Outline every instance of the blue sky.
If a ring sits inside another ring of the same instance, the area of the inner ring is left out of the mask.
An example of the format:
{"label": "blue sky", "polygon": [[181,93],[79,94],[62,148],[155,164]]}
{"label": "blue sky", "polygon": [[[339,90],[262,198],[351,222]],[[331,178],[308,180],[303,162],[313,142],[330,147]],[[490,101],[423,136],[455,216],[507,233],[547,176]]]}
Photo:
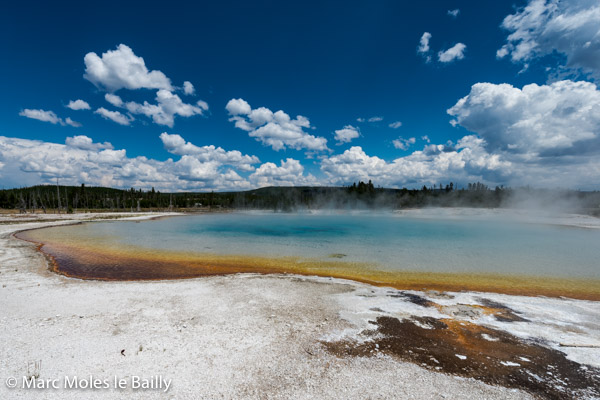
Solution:
{"label": "blue sky", "polygon": [[[122,187],[156,187],[162,190],[230,190],[272,185],[336,185],[370,179],[381,186],[416,187],[453,181],[462,184],[477,180],[492,184],[585,188],[600,188],[598,156],[600,149],[600,96],[596,87],[600,66],[600,7],[595,1],[530,1],[509,2],[437,1],[410,2],[198,2],[192,6],[186,3],[104,3],[94,7],[79,3],[8,4],[0,17],[3,91],[0,110],[0,183],[5,187],[54,182]],[[90,109],[68,109],[70,101],[84,101]]]}

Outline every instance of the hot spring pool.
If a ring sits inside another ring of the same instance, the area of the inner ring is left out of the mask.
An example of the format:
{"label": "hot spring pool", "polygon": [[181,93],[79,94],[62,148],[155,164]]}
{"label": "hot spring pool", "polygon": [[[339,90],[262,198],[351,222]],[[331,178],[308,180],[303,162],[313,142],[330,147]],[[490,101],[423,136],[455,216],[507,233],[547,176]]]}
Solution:
{"label": "hot spring pool", "polygon": [[506,212],[486,212],[478,210],[457,213],[450,210],[421,210],[413,212],[322,212],[287,214],[267,212],[244,212],[191,215],[146,221],[109,221],[48,228],[20,233],[20,238],[44,244],[42,250],[56,259],[58,271],[72,276],[105,279],[156,279],[186,277],[234,272],[288,272],[346,277],[378,282],[415,279],[416,275],[438,276],[440,282],[451,280],[456,284],[476,276],[493,276],[514,279],[596,282],[600,281],[600,230],[547,223],[548,219],[532,220],[529,214],[513,214]]}

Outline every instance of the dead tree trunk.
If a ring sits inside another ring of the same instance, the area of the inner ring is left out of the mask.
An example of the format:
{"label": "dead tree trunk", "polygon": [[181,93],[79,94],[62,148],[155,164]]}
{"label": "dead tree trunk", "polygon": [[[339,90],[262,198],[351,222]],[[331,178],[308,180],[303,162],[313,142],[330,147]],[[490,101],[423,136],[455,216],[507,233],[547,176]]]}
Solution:
{"label": "dead tree trunk", "polygon": [[25,213],[27,213],[27,208],[26,203],[23,197],[22,193],[20,193],[19,211],[20,214]]}
{"label": "dead tree trunk", "polygon": [[61,206],[60,198],[59,181],[57,177],[57,194],[58,210],[58,214],[60,214]]}

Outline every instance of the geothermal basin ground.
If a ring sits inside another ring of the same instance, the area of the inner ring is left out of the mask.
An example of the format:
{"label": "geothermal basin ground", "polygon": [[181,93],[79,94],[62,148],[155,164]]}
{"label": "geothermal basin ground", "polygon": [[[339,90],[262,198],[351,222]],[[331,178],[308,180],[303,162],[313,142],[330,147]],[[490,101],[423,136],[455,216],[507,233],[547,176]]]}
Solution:
{"label": "geothermal basin ground", "polygon": [[[514,295],[476,291],[405,290],[387,286],[375,286],[350,280],[282,273],[273,274],[241,273],[176,280],[136,281],[106,281],[74,279],[49,271],[49,260],[31,243],[13,237],[15,231],[101,218],[132,218],[131,214],[117,215],[76,214],[65,216],[3,216],[0,228],[0,359],[0,398],[8,398],[154,398],[503,398],[594,398],[600,396],[600,307],[597,301],[555,297]],[[126,388],[71,389],[62,387],[46,389],[8,388],[6,379],[59,379],[62,386],[65,377],[127,380]],[[172,382],[168,390],[131,388],[132,377],[150,378],[159,376]],[[132,216],[142,220],[160,215],[145,214]]]}

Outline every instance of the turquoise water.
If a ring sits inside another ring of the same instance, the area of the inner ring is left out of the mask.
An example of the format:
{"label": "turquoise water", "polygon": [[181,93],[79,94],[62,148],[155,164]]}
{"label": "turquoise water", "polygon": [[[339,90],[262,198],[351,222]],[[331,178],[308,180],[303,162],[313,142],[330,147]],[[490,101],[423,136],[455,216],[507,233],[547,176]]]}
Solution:
{"label": "turquoise water", "polygon": [[519,218],[500,216],[449,217],[445,215],[412,216],[395,213],[347,213],[283,214],[250,212],[238,213],[191,215],[141,222],[123,221],[101,222],[68,227],[49,228],[57,234],[62,231],[75,238],[96,240],[119,245],[134,245],[154,249],[206,253],[270,256],[297,256],[332,260],[332,254],[340,254],[341,260],[374,263],[384,270],[410,270],[440,272],[483,272],[581,278],[585,277],[600,278],[600,229],[590,229],[535,223],[519,222]]}

